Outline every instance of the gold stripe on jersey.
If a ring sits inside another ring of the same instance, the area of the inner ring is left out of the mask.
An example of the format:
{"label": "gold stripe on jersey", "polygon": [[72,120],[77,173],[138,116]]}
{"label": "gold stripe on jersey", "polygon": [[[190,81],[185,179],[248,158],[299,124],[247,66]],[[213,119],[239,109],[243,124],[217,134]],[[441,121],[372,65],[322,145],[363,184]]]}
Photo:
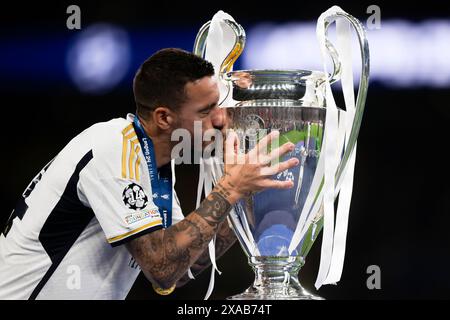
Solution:
{"label": "gold stripe on jersey", "polygon": [[138,158],[138,155],[136,151],[136,148],[139,147],[139,140],[137,139],[133,139],[135,140],[131,140],[130,153],[128,160],[129,178],[131,179],[135,179],[137,177],[138,173],[133,171],[133,163],[135,158]]}
{"label": "gold stripe on jersey", "polygon": [[[139,164],[140,164],[139,153],[140,150],[139,141],[135,132],[132,123],[122,130],[123,139],[122,154],[122,178],[127,179],[133,179],[138,180],[140,179]],[[134,163],[134,168],[132,167]]]}
{"label": "gold stripe on jersey", "polygon": [[108,243],[112,243],[130,236],[135,234],[141,231],[149,228],[155,226],[162,224],[162,219],[158,219],[142,226],[136,229],[118,236],[107,239]]}
{"label": "gold stripe on jersey", "polygon": [[140,146],[138,145],[136,148],[136,155],[135,168],[136,180],[139,181],[140,181],[140,174],[139,170],[140,162],[140,157],[138,155],[140,150]]}

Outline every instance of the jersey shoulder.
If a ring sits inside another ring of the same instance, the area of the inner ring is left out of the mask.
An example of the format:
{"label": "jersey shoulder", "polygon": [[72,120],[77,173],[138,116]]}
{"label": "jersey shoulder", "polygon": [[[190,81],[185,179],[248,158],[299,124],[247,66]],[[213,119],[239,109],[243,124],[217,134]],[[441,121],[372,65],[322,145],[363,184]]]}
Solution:
{"label": "jersey shoulder", "polygon": [[119,178],[139,180],[140,170],[139,169],[141,161],[139,154],[140,150],[140,145],[132,123],[129,119],[117,118],[107,122],[99,123],[91,127],[92,143],[92,149],[93,155],[96,165],[96,170],[99,177],[111,177],[111,175]]}

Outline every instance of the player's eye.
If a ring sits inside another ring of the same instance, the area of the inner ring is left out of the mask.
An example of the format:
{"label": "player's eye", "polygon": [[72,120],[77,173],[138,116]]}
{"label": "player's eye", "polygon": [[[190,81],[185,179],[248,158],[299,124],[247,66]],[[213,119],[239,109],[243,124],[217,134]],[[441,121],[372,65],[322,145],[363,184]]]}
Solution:
{"label": "player's eye", "polygon": [[210,108],[203,110],[199,112],[201,114],[199,115],[205,116],[209,115],[212,109]]}

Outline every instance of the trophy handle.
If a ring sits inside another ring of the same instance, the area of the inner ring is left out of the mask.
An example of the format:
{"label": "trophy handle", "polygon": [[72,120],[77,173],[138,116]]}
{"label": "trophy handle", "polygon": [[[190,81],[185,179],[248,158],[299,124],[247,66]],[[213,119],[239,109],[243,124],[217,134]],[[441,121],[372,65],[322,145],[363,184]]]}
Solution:
{"label": "trophy handle", "polygon": [[[351,154],[355,147],[361,124],[367,93],[368,87],[369,71],[370,67],[369,62],[369,46],[364,28],[360,21],[345,12],[337,12],[325,17],[325,32],[333,21],[338,17],[342,17],[348,20],[356,31],[361,51],[361,55],[362,69],[355,109],[355,114],[349,139],[340,163],[335,174],[335,186],[338,187],[341,183],[344,171]],[[311,243],[307,248],[304,254],[306,255],[311,247],[313,242],[323,226],[323,203],[317,212],[314,216],[314,220],[309,228],[315,232],[312,232]],[[317,194],[319,194],[323,186],[324,182],[323,177]],[[327,40],[325,44],[329,44]],[[327,46],[328,50],[331,47]]]}
{"label": "trophy handle", "polygon": [[[332,60],[333,66],[333,73],[330,75],[329,80],[330,84],[334,83],[335,82],[340,79],[341,71],[341,65],[337,51],[330,41],[327,39],[325,39],[325,45]],[[328,26],[327,26],[325,30],[327,30]]]}
{"label": "trophy handle", "polygon": [[[355,147],[361,124],[368,89],[369,69],[369,47],[364,27],[359,20],[345,12],[336,12],[325,17],[325,30],[327,30],[330,24],[337,18],[344,18],[348,20],[355,30],[358,38],[361,53],[362,69],[355,109],[355,115],[349,139],[336,173],[336,186],[338,186],[344,170],[352,152]],[[335,58],[337,57],[337,53],[334,47],[328,45],[328,39],[326,43],[334,63]],[[338,75],[339,77],[341,70],[339,62],[338,72],[335,63],[335,70],[330,79],[330,84],[334,74]]]}
{"label": "trophy handle", "polygon": [[[227,19],[222,20],[231,28],[234,33],[236,38],[233,48],[220,65],[219,74],[221,80],[225,74],[230,71],[234,63],[243,51],[245,44],[246,36],[243,27],[234,21]],[[211,21],[207,21],[200,29],[196,37],[193,50],[193,53],[203,58],[206,50],[206,41],[210,27]]]}

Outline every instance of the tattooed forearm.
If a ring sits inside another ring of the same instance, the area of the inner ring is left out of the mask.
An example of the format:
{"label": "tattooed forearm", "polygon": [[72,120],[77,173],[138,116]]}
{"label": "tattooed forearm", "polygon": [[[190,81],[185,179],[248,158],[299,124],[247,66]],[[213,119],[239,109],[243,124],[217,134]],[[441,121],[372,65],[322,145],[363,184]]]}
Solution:
{"label": "tattooed forearm", "polygon": [[[220,225],[219,229],[216,235],[215,241],[216,258],[218,258],[224,254],[235,242],[237,240],[236,236],[234,232],[228,225],[228,221],[223,221]],[[192,267],[197,267],[197,273],[203,269],[209,266],[211,262],[210,259],[209,252],[207,248]]]}
{"label": "tattooed forearm", "polygon": [[229,191],[219,183],[216,187],[214,191],[202,202],[202,204],[195,212],[200,216],[216,231],[219,223],[223,221],[231,208],[231,205],[226,199],[228,192]]}
{"label": "tattooed forearm", "polygon": [[229,227],[228,222],[229,221],[223,221],[222,226],[219,230],[216,237],[215,245],[217,254],[216,253],[217,257],[219,257],[223,254],[234,244],[237,239],[235,234],[233,230]]}
{"label": "tattooed forearm", "polygon": [[[235,234],[233,230],[229,227],[228,223],[225,219],[220,225],[217,233],[215,241],[216,259],[220,258],[226,251],[230,249],[237,239]],[[211,262],[208,249],[206,249],[197,260],[190,268],[194,276],[196,276],[211,265]],[[177,287],[181,287],[191,280],[190,279],[187,273],[177,282]]]}
{"label": "tattooed forearm", "polygon": [[[200,207],[190,214],[184,219],[178,223],[166,229],[162,229],[130,241],[127,245],[129,250],[140,266],[147,278],[153,283],[163,288],[168,288],[172,286],[185,274],[187,270],[200,256],[204,252],[212,238],[218,231],[221,223],[223,222],[232,206],[226,199],[228,190],[222,186],[214,189],[212,193],[201,203]],[[226,244],[222,239],[218,242],[221,248],[225,248]]]}
{"label": "tattooed forearm", "polygon": [[167,288],[171,287],[171,283],[177,282],[177,270],[180,269],[188,268],[191,262],[189,248],[179,245],[179,241],[176,236],[176,232],[182,228],[184,229],[184,233],[192,237],[192,243],[196,243],[200,241],[200,235],[196,235],[195,230],[191,230],[189,223],[184,223],[184,227],[177,224],[166,230],[159,230],[152,233],[133,240],[126,244],[129,250],[140,266],[147,278],[153,283],[163,288]]}

